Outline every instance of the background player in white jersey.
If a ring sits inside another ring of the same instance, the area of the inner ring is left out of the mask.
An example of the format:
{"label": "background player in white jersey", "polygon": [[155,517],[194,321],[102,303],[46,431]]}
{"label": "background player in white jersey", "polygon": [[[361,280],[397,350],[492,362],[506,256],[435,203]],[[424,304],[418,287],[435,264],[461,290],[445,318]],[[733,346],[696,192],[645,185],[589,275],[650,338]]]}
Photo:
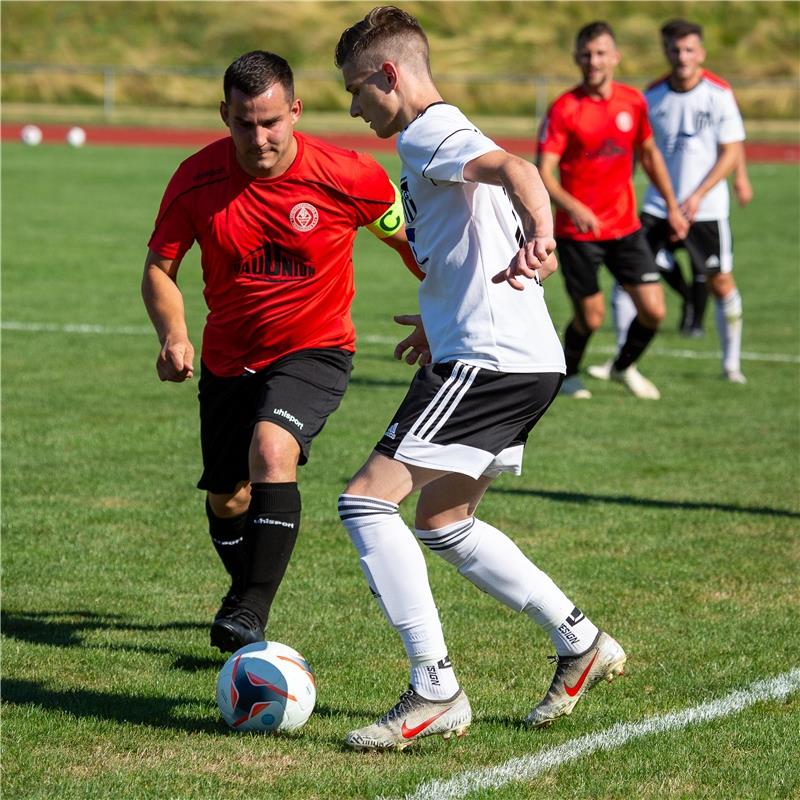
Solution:
{"label": "background player in white jersey", "polygon": [[400,635],[410,662],[410,685],[397,704],[374,724],[351,732],[345,742],[356,749],[398,749],[427,734],[461,735],[471,721],[470,704],[454,676],[419,545],[399,515],[398,504],[419,489],[415,536],[485,592],[519,612],[523,611],[548,632],[558,654],[558,665],[547,694],[526,719],[531,726],[544,725],[569,712],[580,697],[599,680],[621,674],[626,655],[616,641],[598,629],[504,533],[473,516],[485,490],[501,471],[520,472],[524,442],[558,391],[565,370],[563,352],[546,307],[540,280],[556,268],[550,202],[535,166],[504,151],[478,131],[458,109],[444,102],[431,78],[426,37],[415,18],[394,7],[380,7],[343,33],[335,55],[351,98],[351,115],[361,116],[382,139],[400,134],[397,145],[402,164],[401,192],[407,217],[407,233],[426,276],[420,286],[420,308],[433,362],[420,369],[381,441],[339,499],[339,514],[360,555],[361,566],[385,616]]}
{"label": "background player in white jersey", "polygon": [[664,157],[682,209],[692,224],[684,241],[675,242],[670,239],[663,198],[652,185],[648,188],[641,217],[646,236],[660,266],[669,272],[673,251],[683,246],[689,254],[694,270],[705,275],[707,286],[716,301],[716,321],[722,347],[723,376],[733,383],[746,383],[740,364],[742,325],[742,302],[732,274],[733,263],[732,240],[729,222],[729,195],[726,179],[743,161],[744,125],[730,86],[702,67],[706,57],[700,25],[676,19],[662,26],[662,42],[671,70],[668,76],[652,85],[645,94],[656,142]]}

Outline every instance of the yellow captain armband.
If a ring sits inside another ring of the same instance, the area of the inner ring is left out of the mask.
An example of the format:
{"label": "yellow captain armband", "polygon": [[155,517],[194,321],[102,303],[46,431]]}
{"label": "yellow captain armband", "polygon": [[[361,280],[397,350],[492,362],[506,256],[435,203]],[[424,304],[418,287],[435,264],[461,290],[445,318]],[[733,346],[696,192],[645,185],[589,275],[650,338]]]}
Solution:
{"label": "yellow captain armband", "polygon": [[401,198],[398,188],[394,183],[390,181],[395,192],[395,200],[392,206],[379,218],[366,226],[374,235],[381,239],[389,238],[398,232],[404,224],[404,216]]}

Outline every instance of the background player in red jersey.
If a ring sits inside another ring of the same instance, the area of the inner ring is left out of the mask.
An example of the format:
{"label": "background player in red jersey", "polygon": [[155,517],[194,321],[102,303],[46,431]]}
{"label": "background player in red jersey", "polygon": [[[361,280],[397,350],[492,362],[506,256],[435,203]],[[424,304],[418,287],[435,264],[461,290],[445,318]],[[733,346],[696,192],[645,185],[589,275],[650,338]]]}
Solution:
{"label": "background player in red jersey", "polygon": [[583,75],[582,83],[555,100],[543,125],[539,143],[539,168],[546,187],[557,208],[555,228],[561,270],[575,311],[564,335],[567,374],[561,392],[580,399],[591,396],[578,375],[579,364],[592,333],[602,324],[606,305],[596,277],[600,264],[604,263],[634,299],[638,313],[628,329],[626,340],[609,371],[612,378],[622,383],[637,397],[657,400],[660,395],[656,387],[639,373],[635,365],[653,337],[665,313],[663,292],[659,283],[659,272],[644,238],[636,212],[632,173],[635,155],[655,185],[659,186],[669,206],[669,221],[679,239],[688,227],[675,198],[664,162],[655,145],[648,120],[645,100],[639,91],[613,81],[614,71],[620,59],[611,27],[606,22],[593,22],[583,27],[576,36],[575,60]]}
{"label": "background player in red jersey", "polygon": [[366,226],[401,255],[411,272],[422,277],[406,239],[399,193],[382,169],[371,157],[334,147],[293,130],[302,110],[288,62],[273,53],[254,51],[240,57],[226,70],[220,114],[231,133],[182,162],[167,187],[150,241],[141,288],[145,305],[162,344],[156,366],[160,380],[182,382],[194,375],[194,349],[188,334],[181,293],[176,282],[180,261],[195,241],[200,245],[205,299],[209,310],[204,331],[199,391],[203,472],[197,487],[207,491],[206,507],[212,541],[232,580],[211,628],[211,643],[225,653],[262,638],[271,605],[290,558],[299,528],[301,505],[296,468],[307,460],[311,443],[339,404],[348,382],[356,337],[349,310],[354,294],[352,248],[358,226]]}

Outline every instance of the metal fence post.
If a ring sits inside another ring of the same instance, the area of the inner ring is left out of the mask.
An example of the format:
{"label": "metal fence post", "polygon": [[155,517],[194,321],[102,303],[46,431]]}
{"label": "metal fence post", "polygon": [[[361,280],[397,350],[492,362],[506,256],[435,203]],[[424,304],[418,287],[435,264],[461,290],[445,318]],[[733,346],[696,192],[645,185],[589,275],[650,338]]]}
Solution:
{"label": "metal fence post", "polygon": [[104,100],[104,116],[106,120],[110,121],[113,115],[114,108],[115,80],[115,71],[113,67],[106,66],[103,71],[104,83],[104,90],[103,94]]}

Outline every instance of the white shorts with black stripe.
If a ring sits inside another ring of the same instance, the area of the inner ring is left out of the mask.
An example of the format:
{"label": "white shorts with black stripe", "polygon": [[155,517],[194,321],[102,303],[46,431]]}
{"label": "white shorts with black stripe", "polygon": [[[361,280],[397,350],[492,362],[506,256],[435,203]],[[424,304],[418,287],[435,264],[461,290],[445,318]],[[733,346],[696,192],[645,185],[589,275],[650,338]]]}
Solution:
{"label": "white shorts with black stripe", "polygon": [[503,472],[521,473],[523,450],[529,434],[556,396],[564,376],[559,373],[505,373],[488,370],[457,361],[425,366],[417,372],[407,394],[383,436],[376,446],[376,451],[402,462],[425,468],[464,474],[476,479],[483,475],[493,477]]}

